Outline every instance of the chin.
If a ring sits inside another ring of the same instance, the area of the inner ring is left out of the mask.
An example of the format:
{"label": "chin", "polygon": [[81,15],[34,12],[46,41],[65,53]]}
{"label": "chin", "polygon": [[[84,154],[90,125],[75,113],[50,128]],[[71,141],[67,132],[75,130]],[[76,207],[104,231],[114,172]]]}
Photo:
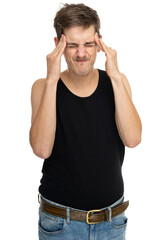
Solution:
{"label": "chin", "polygon": [[89,67],[88,67],[84,69],[77,69],[79,68],[69,69],[73,72],[74,72],[75,75],[82,77],[88,76],[91,71],[93,70],[93,66]]}

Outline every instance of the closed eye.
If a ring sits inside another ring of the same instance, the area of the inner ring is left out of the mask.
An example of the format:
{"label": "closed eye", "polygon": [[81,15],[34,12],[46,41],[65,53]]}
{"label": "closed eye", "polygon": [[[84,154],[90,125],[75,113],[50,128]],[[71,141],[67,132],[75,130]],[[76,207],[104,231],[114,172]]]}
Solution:
{"label": "closed eye", "polygon": [[78,46],[78,44],[67,44],[67,47],[70,48],[77,48]]}
{"label": "closed eye", "polygon": [[[67,47],[70,48],[78,48],[78,45],[82,45],[84,44],[82,44],[71,43],[67,43]],[[85,46],[86,47],[91,47],[95,46],[96,43],[94,42],[87,42],[83,45]]]}
{"label": "closed eye", "polygon": [[91,47],[95,46],[95,42],[88,42],[86,43],[85,44],[86,47]]}

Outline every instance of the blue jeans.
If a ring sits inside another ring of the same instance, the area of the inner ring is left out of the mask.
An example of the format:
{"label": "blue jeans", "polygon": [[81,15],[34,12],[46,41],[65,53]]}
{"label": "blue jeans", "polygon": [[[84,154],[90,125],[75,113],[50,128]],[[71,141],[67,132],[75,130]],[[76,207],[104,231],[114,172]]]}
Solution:
{"label": "blue jeans", "polygon": [[[127,223],[128,218],[125,216],[125,212],[122,213],[115,217],[113,217],[108,223],[107,221],[94,224],[89,224],[86,222],[71,220],[69,216],[69,209],[71,209],[75,210],[75,208],[68,207],[48,200],[42,196],[41,197],[42,199],[47,202],[55,206],[59,206],[67,208],[67,219],[51,215],[44,212],[39,208],[39,220],[38,224],[39,230],[39,240],[112,240],[110,239],[119,240],[125,240],[125,235]],[[123,197],[110,206],[100,209],[102,210],[115,206],[122,201],[124,197]],[[84,211],[79,209],[78,209],[80,211]]]}

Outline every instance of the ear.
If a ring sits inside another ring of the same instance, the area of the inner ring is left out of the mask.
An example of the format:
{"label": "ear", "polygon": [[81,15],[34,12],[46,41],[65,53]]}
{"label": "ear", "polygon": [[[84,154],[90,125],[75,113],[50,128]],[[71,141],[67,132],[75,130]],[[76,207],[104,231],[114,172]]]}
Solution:
{"label": "ear", "polygon": [[54,39],[55,45],[57,48],[58,42],[58,38],[56,37]]}

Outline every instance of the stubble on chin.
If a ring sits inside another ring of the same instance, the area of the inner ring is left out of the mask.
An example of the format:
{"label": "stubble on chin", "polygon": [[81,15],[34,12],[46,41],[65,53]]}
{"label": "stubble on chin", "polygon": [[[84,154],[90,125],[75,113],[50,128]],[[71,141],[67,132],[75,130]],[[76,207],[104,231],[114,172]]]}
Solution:
{"label": "stubble on chin", "polygon": [[71,71],[77,76],[84,77],[88,76],[94,69],[94,63],[91,67],[90,65],[88,66],[84,66],[85,69],[84,70],[82,66],[82,70],[80,66],[78,69],[78,67],[74,65],[73,69],[71,66],[69,69]]}

